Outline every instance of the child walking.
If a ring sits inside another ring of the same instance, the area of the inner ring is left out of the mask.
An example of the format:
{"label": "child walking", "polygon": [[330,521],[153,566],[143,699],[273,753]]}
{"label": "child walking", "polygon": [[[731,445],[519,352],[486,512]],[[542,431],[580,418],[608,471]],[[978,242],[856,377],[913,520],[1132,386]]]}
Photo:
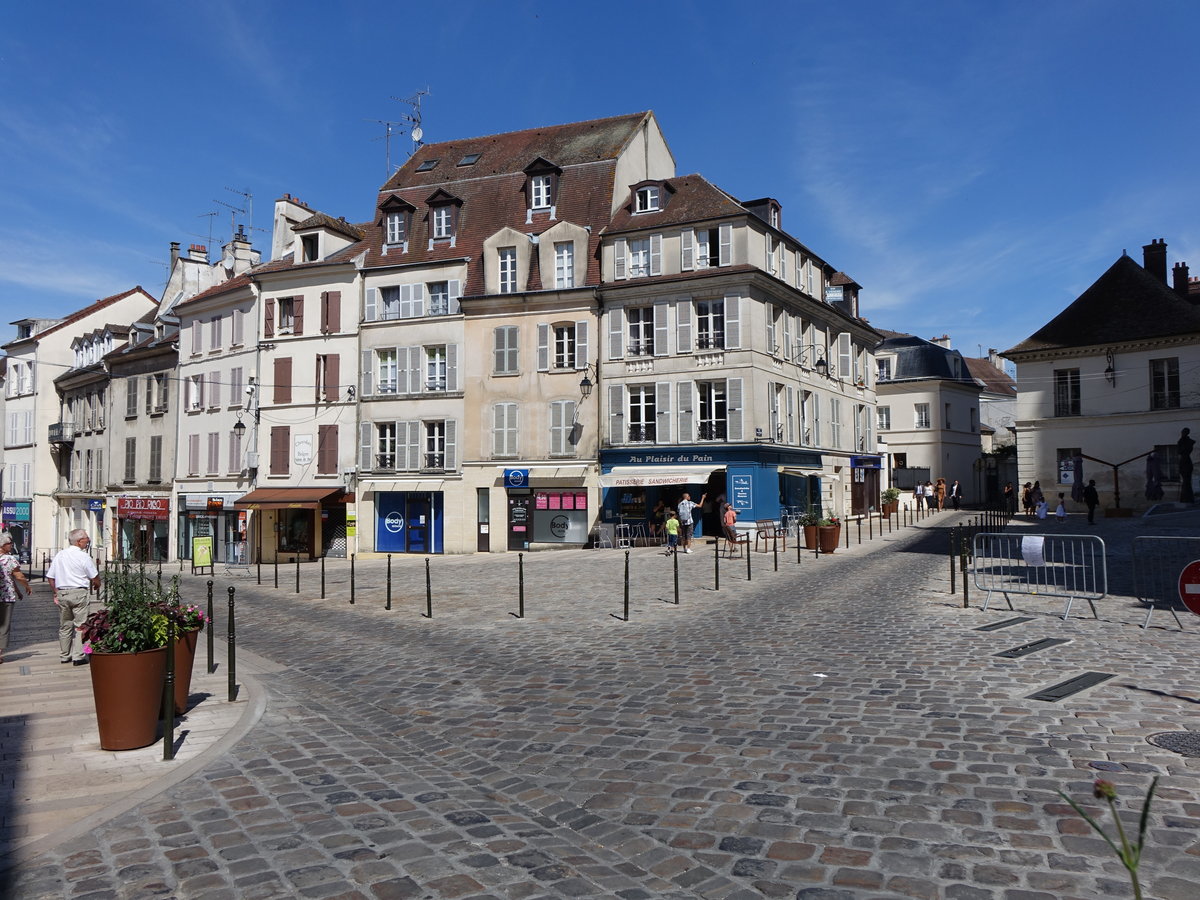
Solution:
{"label": "child walking", "polygon": [[680,530],[680,523],[674,510],[669,510],[667,516],[665,523],[665,528],[667,536],[667,548],[664,552],[665,555],[670,555],[675,553],[677,548]]}
{"label": "child walking", "polygon": [[1065,507],[1065,493],[1060,492],[1058,496],[1058,503],[1056,507],[1055,514],[1056,520],[1060,525],[1064,522],[1067,515]]}

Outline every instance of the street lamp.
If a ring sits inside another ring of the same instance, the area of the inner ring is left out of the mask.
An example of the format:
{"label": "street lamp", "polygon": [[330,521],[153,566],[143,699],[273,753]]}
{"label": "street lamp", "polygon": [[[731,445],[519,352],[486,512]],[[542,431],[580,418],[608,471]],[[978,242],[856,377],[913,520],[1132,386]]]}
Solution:
{"label": "street lamp", "polygon": [[588,399],[593,391],[595,384],[589,376],[594,372],[596,376],[596,382],[599,382],[598,365],[593,363],[588,363],[585,368],[583,377],[579,384],[582,399]]}
{"label": "street lamp", "polygon": [[799,364],[804,365],[804,355],[806,351],[813,350],[816,357],[816,361],[813,365],[813,369],[822,377],[828,377],[829,366],[826,358],[828,354],[827,348],[821,345],[811,344],[806,345],[797,345],[797,357]]}

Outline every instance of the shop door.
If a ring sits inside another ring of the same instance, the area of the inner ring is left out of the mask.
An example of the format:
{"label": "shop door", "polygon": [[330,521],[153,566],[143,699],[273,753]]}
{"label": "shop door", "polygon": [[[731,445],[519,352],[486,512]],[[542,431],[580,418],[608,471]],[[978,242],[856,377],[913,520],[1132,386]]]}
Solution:
{"label": "shop door", "polygon": [[878,510],[880,487],[880,469],[854,468],[853,472],[852,493],[852,515],[865,515],[870,512]]}
{"label": "shop door", "polygon": [[532,523],[532,494],[515,495],[510,493],[508,497],[508,536],[507,549],[512,550],[522,550],[527,549],[530,538],[530,531]]}
{"label": "shop door", "polygon": [[406,505],[406,545],[405,552],[412,553],[426,553],[430,551],[431,506],[428,495],[411,493],[408,497]]}

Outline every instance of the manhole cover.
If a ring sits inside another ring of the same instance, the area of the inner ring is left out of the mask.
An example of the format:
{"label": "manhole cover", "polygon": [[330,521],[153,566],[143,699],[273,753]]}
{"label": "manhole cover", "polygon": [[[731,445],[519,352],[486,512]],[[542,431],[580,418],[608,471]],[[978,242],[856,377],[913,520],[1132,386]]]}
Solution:
{"label": "manhole cover", "polygon": [[1188,757],[1200,758],[1200,732],[1166,732],[1150,736],[1148,740],[1151,744]]}

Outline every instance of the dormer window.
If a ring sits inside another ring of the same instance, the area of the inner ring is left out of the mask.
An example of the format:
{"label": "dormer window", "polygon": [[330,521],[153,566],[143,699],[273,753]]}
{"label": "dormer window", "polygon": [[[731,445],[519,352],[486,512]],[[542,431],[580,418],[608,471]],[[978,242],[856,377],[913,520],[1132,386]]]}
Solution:
{"label": "dormer window", "polygon": [[390,245],[402,244],[406,240],[407,230],[406,214],[401,211],[393,211],[386,214],[386,243]]}
{"label": "dormer window", "polygon": [[452,236],[453,231],[452,210],[448,205],[435,208],[432,212],[433,220],[433,239],[439,239],[448,238]]}
{"label": "dormer window", "polygon": [[18,330],[17,339],[19,340],[26,339],[32,336],[33,328],[32,323],[23,323],[18,325]]}
{"label": "dormer window", "polygon": [[661,208],[661,194],[659,186],[646,186],[638,189],[635,193],[635,203],[634,212],[639,214],[643,213],[659,211]]}
{"label": "dormer window", "polygon": [[534,210],[548,209],[551,205],[551,175],[537,175],[530,180],[530,206]]}
{"label": "dormer window", "polygon": [[319,260],[319,235],[313,235],[306,235],[301,237],[301,243],[302,261],[308,262]]}
{"label": "dormer window", "polygon": [[458,218],[462,201],[443,189],[438,189],[425,201],[429,208],[428,220],[429,224],[429,249],[433,249],[433,241],[449,240],[452,248],[455,244]]}
{"label": "dormer window", "polygon": [[392,195],[380,204],[380,209],[382,213],[382,224],[384,235],[384,253],[391,247],[399,247],[402,253],[406,250],[411,229],[412,215],[415,209],[412,205],[398,196]]}

